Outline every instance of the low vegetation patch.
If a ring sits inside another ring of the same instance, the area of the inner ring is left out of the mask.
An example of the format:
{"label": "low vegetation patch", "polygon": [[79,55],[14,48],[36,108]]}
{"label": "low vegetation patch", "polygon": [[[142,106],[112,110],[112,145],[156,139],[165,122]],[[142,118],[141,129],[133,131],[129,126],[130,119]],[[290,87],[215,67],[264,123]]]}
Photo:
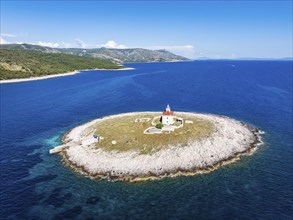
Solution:
{"label": "low vegetation patch", "polygon": [[[117,150],[115,151],[123,151],[136,150],[143,154],[154,152],[168,146],[168,145],[187,146],[188,142],[191,140],[199,139],[207,137],[213,132],[213,124],[209,120],[205,120],[195,116],[188,116],[177,114],[185,120],[192,120],[194,124],[186,124],[181,128],[177,129],[173,132],[164,132],[161,134],[144,134],[143,131],[151,126],[152,126],[151,121],[145,122],[134,122],[138,118],[152,118],[160,114],[149,114],[142,115],[144,114],[129,116],[123,116],[115,118],[104,118],[89,129],[105,138],[95,145],[109,151]],[[161,127],[160,123],[156,123],[156,127]],[[112,144],[112,140],[116,141],[115,145]]]}
{"label": "low vegetation patch", "polygon": [[156,126],[156,128],[161,129],[163,128],[163,124],[161,123],[157,123]]}

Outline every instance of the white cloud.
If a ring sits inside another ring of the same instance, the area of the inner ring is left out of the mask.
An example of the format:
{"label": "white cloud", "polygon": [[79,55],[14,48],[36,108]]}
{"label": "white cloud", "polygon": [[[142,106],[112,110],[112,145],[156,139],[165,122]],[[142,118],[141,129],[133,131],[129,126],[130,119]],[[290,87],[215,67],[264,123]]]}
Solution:
{"label": "white cloud", "polygon": [[151,49],[165,49],[177,55],[180,55],[191,59],[195,58],[196,53],[193,45],[173,45],[169,46],[165,45],[167,46],[153,46],[148,48]]}
{"label": "white cloud", "polygon": [[70,43],[66,43],[62,41],[60,47],[64,48],[68,48],[72,45]]}
{"label": "white cloud", "polygon": [[38,45],[47,47],[58,48],[60,45],[58,43],[50,42],[46,42],[38,41],[40,42],[36,43]]}
{"label": "white cloud", "polygon": [[0,37],[0,44],[9,44],[11,42],[6,41],[1,35]]}
{"label": "white cloud", "polygon": [[42,46],[46,47],[57,48],[68,48],[74,46],[74,45],[78,47],[84,48],[88,46],[87,44],[86,44],[82,41],[78,39],[75,39],[75,43],[68,43],[63,41],[59,42],[49,42],[45,41],[31,42],[18,42],[20,41],[14,42],[7,41],[6,38],[4,39],[2,35],[0,35],[0,43],[3,44],[11,44],[15,43],[16,44],[21,44],[25,43]]}
{"label": "white cloud", "polygon": [[16,37],[16,35],[12,34],[7,34],[1,33],[0,36],[3,37]]}
{"label": "white cloud", "polygon": [[9,44],[11,43],[3,38],[3,37],[8,38],[13,38],[17,36],[13,34],[10,34],[0,33],[0,44]]}
{"label": "white cloud", "polygon": [[84,44],[86,43],[81,40],[77,38],[75,39],[75,43],[76,43],[78,47],[85,48],[87,47],[87,44]]}
{"label": "white cloud", "polygon": [[109,41],[105,44],[101,45],[97,45],[97,47],[102,47],[116,49],[124,49],[128,48],[126,46],[121,44],[117,44],[115,41],[111,40]]}

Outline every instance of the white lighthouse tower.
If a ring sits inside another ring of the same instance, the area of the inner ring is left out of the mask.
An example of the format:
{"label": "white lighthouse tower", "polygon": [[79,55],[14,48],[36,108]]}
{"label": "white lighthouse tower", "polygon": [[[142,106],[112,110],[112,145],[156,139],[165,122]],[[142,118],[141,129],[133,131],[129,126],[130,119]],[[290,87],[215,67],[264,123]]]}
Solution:
{"label": "white lighthouse tower", "polygon": [[165,125],[172,125],[174,123],[174,119],[173,112],[172,113],[171,109],[169,105],[167,105],[166,109],[163,113],[161,119],[162,124]]}

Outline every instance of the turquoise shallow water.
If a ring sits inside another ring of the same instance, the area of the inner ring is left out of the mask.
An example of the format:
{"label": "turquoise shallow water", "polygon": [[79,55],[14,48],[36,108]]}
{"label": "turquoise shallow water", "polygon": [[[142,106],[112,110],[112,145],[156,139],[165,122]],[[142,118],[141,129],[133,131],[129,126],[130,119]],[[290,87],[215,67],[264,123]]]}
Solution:
{"label": "turquoise shallow water", "polygon": [[[292,61],[196,61],[194,62],[138,64],[127,64],[137,69],[130,71],[86,71],[74,76],[62,77],[45,80],[11,84],[1,84],[1,152],[0,156],[1,188],[1,219],[8,219],[226,219],[291,219],[293,214],[292,190],[293,186],[292,109]],[[62,136],[68,129],[95,118],[111,114],[135,111],[162,111],[168,103],[174,110],[182,111],[205,112],[226,115],[256,126],[265,131],[264,139],[265,143],[254,155],[242,158],[239,162],[226,166],[212,173],[190,177],[167,178],[163,180],[138,183],[111,182],[84,178],[63,166],[58,156],[48,154],[48,150],[59,144]]]}

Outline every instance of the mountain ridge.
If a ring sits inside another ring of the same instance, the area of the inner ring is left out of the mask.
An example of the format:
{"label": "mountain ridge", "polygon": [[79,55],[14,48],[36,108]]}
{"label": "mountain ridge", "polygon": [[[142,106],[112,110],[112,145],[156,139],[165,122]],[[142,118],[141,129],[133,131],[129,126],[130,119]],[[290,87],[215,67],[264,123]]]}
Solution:
{"label": "mountain ridge", "polygon": [[106,60],[110,60],[120,64],[124,63],[135,62],[159,62],[180,61],[188,61],[189,59],[172,53],[168,51],[163,49],[159,50],[152,50],[140,48],[133,48],[119,49],[100,47],[102,48],[55,48],[36,45],[30,44],[2,44],[0,47],[2,49],[9,49],[28,50],[37,51],[45,53],[62,53],[80,56],[103,59]]}

